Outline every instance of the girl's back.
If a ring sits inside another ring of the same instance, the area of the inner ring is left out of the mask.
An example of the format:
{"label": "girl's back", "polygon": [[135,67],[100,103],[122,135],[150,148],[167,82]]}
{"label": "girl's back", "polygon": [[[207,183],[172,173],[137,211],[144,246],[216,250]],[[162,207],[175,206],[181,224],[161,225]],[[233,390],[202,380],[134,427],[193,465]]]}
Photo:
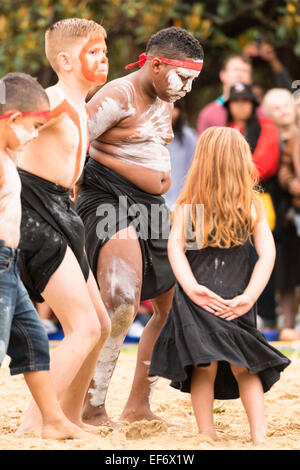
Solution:
{"label": "girl's back", "polygon": [[224,298],[232,298],[244,291],[249,281],[251,273],[250,254],[250,240],[243,245],[238,245],[231,248],[207,247],[200,250],[187,250],[186,255],[194,275],[198,283],[207,287],[219,295]]}

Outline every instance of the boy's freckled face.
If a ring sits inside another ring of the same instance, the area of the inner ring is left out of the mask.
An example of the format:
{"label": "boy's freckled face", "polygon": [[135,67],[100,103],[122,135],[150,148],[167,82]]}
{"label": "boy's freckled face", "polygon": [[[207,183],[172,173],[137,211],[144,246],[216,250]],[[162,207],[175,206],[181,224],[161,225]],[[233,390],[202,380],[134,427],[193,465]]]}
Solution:
{"label": "boy's freckled face", "polygon": [[107,51],[106,44],[103,38],[97,37],[99,38],[90,39],[86,40],[85,43],[81,49],[79,54],[79,58],[81,65],[81,71],[84,77],[89,81],[95,84],[103,84],[106,82],[108,71],[108,60],[106,56]]}

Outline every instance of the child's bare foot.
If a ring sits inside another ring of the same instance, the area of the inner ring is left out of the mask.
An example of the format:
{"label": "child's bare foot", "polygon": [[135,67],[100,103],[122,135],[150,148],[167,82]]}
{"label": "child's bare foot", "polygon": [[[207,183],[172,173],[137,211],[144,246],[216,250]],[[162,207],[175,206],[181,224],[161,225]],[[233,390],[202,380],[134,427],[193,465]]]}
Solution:
{"label": "child's bare foot", "polygon": [[267,443],[267,437],[264,433],[264,435],[258,436],[252,436],[252,441],[255,446],[257,446],[262,445]]}
{"label": "child's bare foot", "polygon": [[219,436],[215,433],[206,432],[203,431],[199,433],[204,437],[208,438],[214,441],[218,441],[219,440]]}
{"label": "child's bare foot", "polygon": [[200,434],[213,440],[214,441],[218,441],[219,439],[219,437],[214,426],[209,426],[207,427],[203,426],[202,428],[198,427],[199,434]]}
{"label": "child's bare foot", "polygon": [[84,439],[91,436],[78,426],[73,423],[67,419],[62,419],[55,422],[48,423],[44,425],[42,429],[41,436],[44,439],[55,439],[59,440],[68,439]]}
{"label": "child's bare foot", "polygon": [[112,421],[108,416],[104,407],[86,407],[83,413],[82,419],[83,425],[84,426],[85,425],[93,427],[106,426],[115,429],[119,429],[120,425]]}
{"label": "child's bare foot", "polygon": [[24,423],[21,423],[21,424],[15,433],[16,436],[22,436],[26,434],[31,434],[38,437],[41,437],[41,427],[39,426],[28,425],[24,425]]}

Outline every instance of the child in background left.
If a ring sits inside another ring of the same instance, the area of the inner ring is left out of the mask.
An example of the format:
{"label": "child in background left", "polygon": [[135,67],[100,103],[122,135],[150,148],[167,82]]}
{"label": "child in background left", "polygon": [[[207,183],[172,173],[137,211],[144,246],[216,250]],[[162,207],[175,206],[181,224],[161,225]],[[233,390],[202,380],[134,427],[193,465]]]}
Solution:
{"label": "child in background left", "polygon": [[9,73],[2,80],[5,90],[5,103],[0,103],[0,134],[1,138],[0,153],[0,366],[6,354],[11,357],[10,368],[11,375],[23,374],[26,382],[42,416],[41,437],[55,439],[82,438],[88,435],[64,416],[55,394],[54,388],[49,370],[49,346],[47,336],[36,311],[21,280],[17,264],[21,217],[21,182],[16,168],[19,152],[38,135],[39,128],[46,123],[50,113],[48,96],[36,80],[28,75],[19,73]]}

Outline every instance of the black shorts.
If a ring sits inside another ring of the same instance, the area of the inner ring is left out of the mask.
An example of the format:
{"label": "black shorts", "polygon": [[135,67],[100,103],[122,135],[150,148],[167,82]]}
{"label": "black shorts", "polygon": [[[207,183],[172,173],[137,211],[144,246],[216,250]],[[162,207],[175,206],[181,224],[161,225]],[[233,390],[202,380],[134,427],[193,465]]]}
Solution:
{"label": "black shorts", "polygon": [[22,186],[21,200],[22,205],[21,239],[19,244],[20,252],[18,263],[22,280],[28,291],[32,301],[37,302],[45,301],[41,295],[44,290],[50,278],[60,265],[65,255],[68,246],[71,248],[80,266],[86,280],[88,279],[89,269],[87,258],[84,251],[84,225],[77,213],[71,208],[68,189],[32,174],[23,170],[19,170]]}
{"label": "black shorts", "polygon": [[137,233],[141,249],[143,261],[143,278],[141,300],[152,299],[167,291],[176,283],[171,266],[168,259],[167,246],[170,228],[170,213],[162,196],[144,192],[122,176],[98,162],[90,158],[85,166],[84,175],[84,181],[77,200],[76,208],[85,225],[86,249],[89,263],[96,279],[97,279],[97,265],[99,250],[111,237],[121,230],[133,225]]}

